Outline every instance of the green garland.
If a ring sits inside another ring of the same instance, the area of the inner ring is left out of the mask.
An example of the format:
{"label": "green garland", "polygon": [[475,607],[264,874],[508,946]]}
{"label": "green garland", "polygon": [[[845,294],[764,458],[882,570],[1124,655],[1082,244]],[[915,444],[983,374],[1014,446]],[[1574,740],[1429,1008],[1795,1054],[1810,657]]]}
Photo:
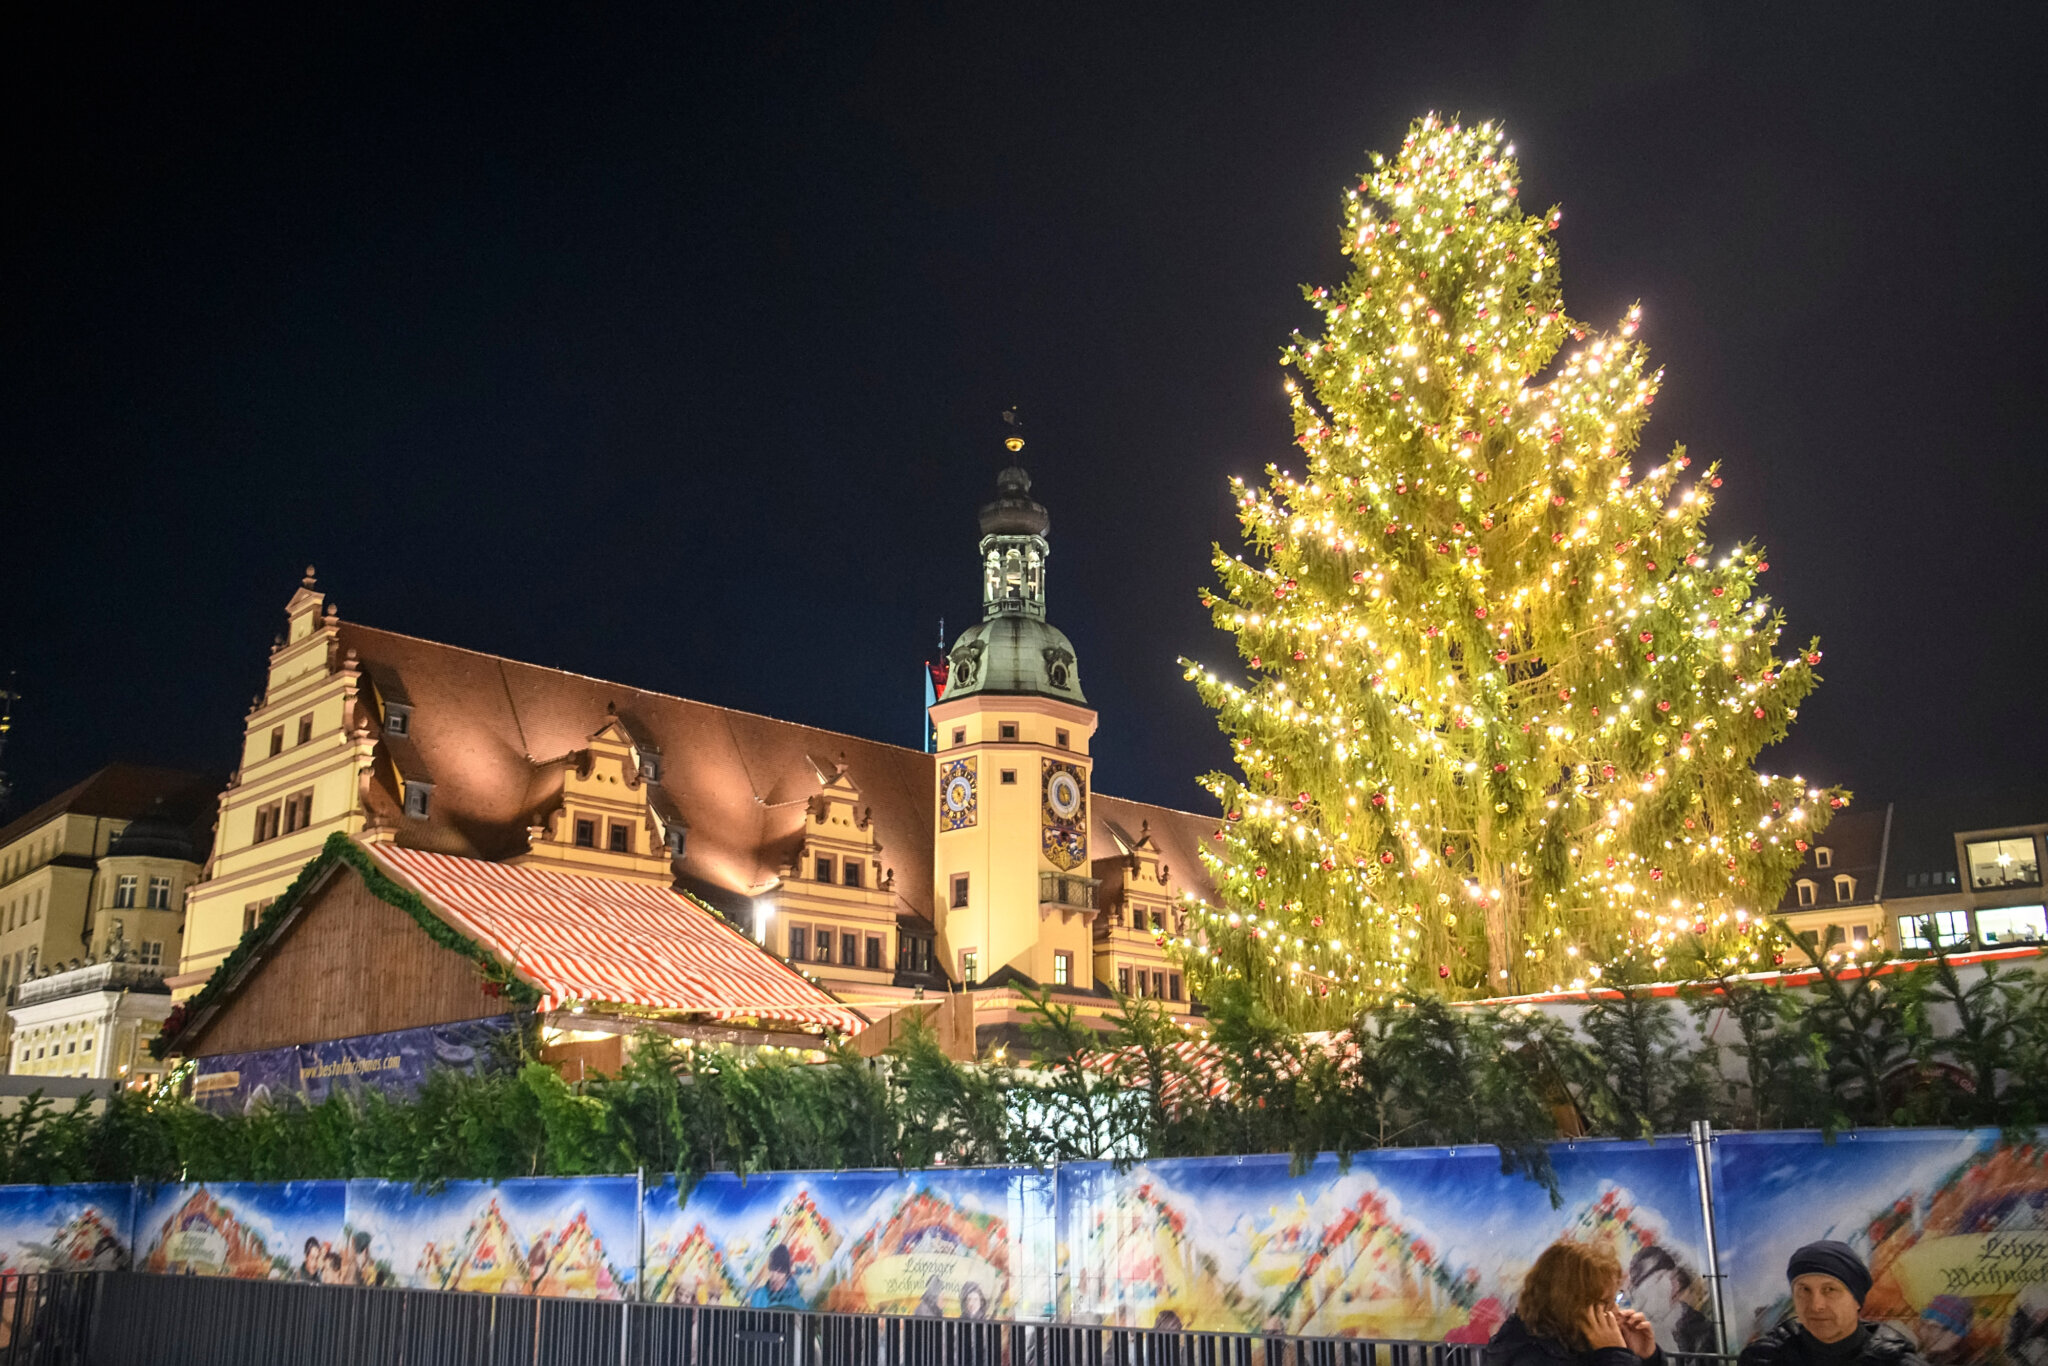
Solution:
{"label": "green garland", "polygon": [[303,868],[285,892],[268,907],[223,960],[202,987],[165,1021],[162,1031],[150,1044],[153,1056],[163,1057],[186,1023],[216,1001],[257,948],[297,906],[310,887],[336,862],[347,863],[360,877],[372,895],[403,912],[434,942],[477,963],[486,980],[497,983],[507,1001],[530,1008],[539,1002],[542,993],[476,941],[451,928],[420,896],[391,879],[364,849],[343,832],[330,834],[320,853]]}

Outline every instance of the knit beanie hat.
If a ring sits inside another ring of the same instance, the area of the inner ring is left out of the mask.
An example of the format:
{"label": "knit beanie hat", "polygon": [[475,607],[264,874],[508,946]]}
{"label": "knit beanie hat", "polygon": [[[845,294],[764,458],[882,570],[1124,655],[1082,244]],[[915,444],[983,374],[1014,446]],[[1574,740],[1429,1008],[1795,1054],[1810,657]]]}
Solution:
{"label": "knit beanie hat", "polygon": [[1801,1275],[1817,1273],[1831,1276],[1843,1283],[1860,1305],[1867,1296],[1872,1284],[1872,1277],[1865,1264],[1846,1243],[1828,1240],[1806,1244],[1793,1253],[1787,1267],[1788,1282]]}

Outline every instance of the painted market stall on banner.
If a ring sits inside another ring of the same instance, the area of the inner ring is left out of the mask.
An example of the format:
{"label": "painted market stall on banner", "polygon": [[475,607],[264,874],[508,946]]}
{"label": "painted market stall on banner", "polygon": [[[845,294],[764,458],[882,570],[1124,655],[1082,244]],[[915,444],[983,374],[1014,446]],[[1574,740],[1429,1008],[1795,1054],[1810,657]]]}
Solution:
{"label": "painted market stall on banner", "polygon": [[1782,1269],[1793,1247],[1824,1236],[1852,1243],[1875,1277],[1866,1313],[1901,1324],[1939,1361],[2038,1362],[2048,1350],[2048,1132],[1880,1130],[1713,1135],[1705,1164],[1687,1138],[1559,1143],[1549,1149],[1556,1190],[1502,1169],[1494,1148],[1373,1150],[1344,1165],[1327,1155],[1295,1175],[1284,1155],[1023,1167],[708,1176],[683,1193],[673,1177],[598,1177],[450,1183],[434,1192],[376,1180],[0,1188],[0,1273],[133,1268],[142,1272],[796,1310],[1483,1343],[1506,1317],[1531,1259],[1564,1235],[1610,1246],[1626,1273],[1629,1293],[1671,1351],[1714,1351],[1717,1311],[1737,1347],[1790,1312]]}

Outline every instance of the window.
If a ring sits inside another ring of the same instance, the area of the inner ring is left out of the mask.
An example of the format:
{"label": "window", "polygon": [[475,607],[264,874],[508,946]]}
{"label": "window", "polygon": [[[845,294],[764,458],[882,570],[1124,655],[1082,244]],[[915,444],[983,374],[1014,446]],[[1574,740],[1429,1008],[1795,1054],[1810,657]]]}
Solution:
{"label": "window", "polygon": [[280,725],[272,729],[269,741],[269,756],[275,756],[281,753],[284,743],[284,728]]}
{"label": "window", "polygon": [[833,860],[828,857],[821,856],[816,858],[814,868],[814,876],[815,880],[826,883],[834,882],[833,867]]}
{"label": "window", "polygon": [[1855,879],[1851,876],[1844,874],[1839,874],[1834,879],[1834,889],[1836,902],[1847,902],[1855,899]]}
{"label": "window", "polygon": [[906,932],[899,932],[898,970],[906,972],[925,973],[931,972],[931,942],[928,937]]}
{"label": "window", "polygon": [[1976,915],[1979,938],[1986,946],[2026,942],[2037,942],[2048,938],[2048,912],[2041,904],[1979,910]]}
{"label": "window", "polygon": [[1848,927],[1848,939],[1854,949],[1859,953],[1868,949],[1871,937],[1870,928],[1867,924],[1856,924]]}
{"label": "window", "polygon": [[951,884],[951,907],[957,909],[969,906],[970,875],[965,873],[952,875]]}
{"label": "window", "polygon": [[1117,972],[1117,989],[1120,994],[1129,996],[1131,987],[1131,970],[1127,967],[1118,967]]}
{"label": "window", "polygon": [[964,744],[966,739],[966,727],[955,727],[952,732],[951,742],[955,747]]}
{"label": "window", "polygon": [[608,831],[608,847],[611,852],[620,853],[630,853],[632,848],[631,835],[628,825],[622,822],[611,822]]}
{"label": "window", "polygon": [[112,906],[122,909],[133,908],[136,904],[138,878],[133,875],[121,875],[116,880]]}
{"label": "window", "polygon": [[1132,906],[1131,911],[1132,928],[1142,931],[1148,929],[1148,917],[1146,909],[1141,906]]}
{"label": "window", "polygon": [[574,846],[581,848],[596,848],[596,822],[594,818],[580,817],[574,821]]}
{"label": "window", "polygon": [[1813,851],[1814,855],[1815,866],[1820,869],[1826,869],[1832,866],[1832,852],[1830,848],[1823,846],[1816,846]]}
{"label": "window", "polygon": [[1018,736],[1018,728],[1015,722],[1000,722],[999,727],[999,735],[1001,740],[1007,742],[1017,741]]}
{"label": "window", "polygon": [[1056,747],[1066,749],[1070,747],[1070,739],[1068,730],[1060,728],[1055,730],[1055,739]]}
{"label": "window", "polygon": [[1060,986],[1068,986],[1072,984],[1072,956],[1070,952],[1059,951],[1054,953],[1054,984]]}
{"label": "window", "polygon": [[1930,947],[1928,936],[1931,928],[1942,946],[1967,944],[1971,938],[1967,911],[1947,911],[1925,916],[1905,917],[1900,922],[1902,946],[1924,948]]}
{"label": "window", "polygon": [[2015,886],[2038,885],[2041,880],[2032,837],[2021,836],[1968,843],[1965,847],[1965,859],[1972,886],[1979,889]]}
{"label": "window", "polygon": [[1165,997],[1165,975],[1163,971],[1156,971],[1152,973],[1153,993],[1155,997],[1161,998]]}
{"label": "window", "polygon": [[140,962],[146,967],[158,967],[162,966],[164,942],[160,940],[145,940],[140,942],[139,949]]}
{"label": "window", "polygon": [[865,956],[864,967],[877,970],[884,968],[883,955],[883,941],[879,936],[869,935],[865,941]]}
{"label": "window", "polygon": [[1810,879],[1800,879],[1797,883],[1797,894],[1798,904],[1802,907],[1809,907],[1815,905],[1817,900],[1817,885]]}
{"label": "window", "polygon": [[1168,974],[1168,999],[1174,1002],[1182,1001],[1182,986],[1181,975],[1176,972]]}
{"label": "window", "polygon": [[1017,771],[1013,769],[1001,769],[999,773],[999,782],[1004,785],[1015,785],[1017,780]]}
{"label": "window", "polygon": [[963,949],[960,954],[961,972],[963,982],[971,983],[979,980],[978,967],[978,949]]}
{"label": "window", "polygon": [[166,910],[170,909],[172,881],[168,876],[150,876],[147,888],[147,909]]}
{"label": "window", "polygon": [[1136,993],[1138,997],[1142,998],[1148,995],[1149,975],[1145,970],[1139,969],[1135,975]]}
{"label": "window", "polygon": [[843,931],[840,937],[840,963],[844,966],[854,966],[860,963],[859,950],[859,935]]}
{"label": "window", "polygon": [[637,751],[639,775],[643,781],[657,784],[660,780],[660,755],[650,751]]}
{"label": "window", "polygon": [[788,956],[791,962],[806,961],[809,938],[808,927],[792,924],[788,928],[789,942]]}
{"label": "window", "polygon": [[304,745],[311,741],[313,734],[314,716],[309,713],[299,718],[297,744]]}
{"label": "window", "polygon": [[257,809],[255,814],[254,843],[262,843],[274,838],[280,833],[282,807],[280,803],[271,803]]}
{"label": "window", "polygon": [[283,830],[288,833],[305,828],[311,824],[312,790],[307,789],[286,799],[283,809]]}
{"label": "window", "polygon": [[816,961],[822,964],[831,964],[833,935],[829,928],[819,927],[815,933],[814,945],[816,952]]}
{"label": "window", "polygon": [[424,819],[428,817],[430,810],[431,784],[408,779],[405,783],[405,813],[409,818]]}
{"label": "window", "polygon": [[843,864],[843,882],[845,886],[858,888],[863,885],[862,865],[857,859],[847,858]]}
{"label": "window", "polygon": [[409,736],[410,707],[403,705],[387,705],[384,721],[384,732],[390,736]]}
{"label": "window", "polygon": [[257,900],[246,904],[243,913],[243,930],[245,934],[254,928],[264,911],[274,902],[275,897]]}

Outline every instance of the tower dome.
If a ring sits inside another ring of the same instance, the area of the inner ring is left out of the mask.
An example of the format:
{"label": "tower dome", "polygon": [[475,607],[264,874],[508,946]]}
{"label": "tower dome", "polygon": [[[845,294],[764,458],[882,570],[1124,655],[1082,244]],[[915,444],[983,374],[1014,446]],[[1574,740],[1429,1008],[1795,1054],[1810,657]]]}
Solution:
{"label": "tower dome", "polygon": [[149,857],[198,862],[199,857],[189,828],[178,823],[167,814],[163,800],[158,797],[143,814],[130,822],[108,845],[107,858]]}
{"label": "tower dome", "polygon": [[[997,477],[997,497],[979,509],[980,551],[984,584],[984,620],[962,633],[948,654],[947,699],[978,694],[1037,695],[1085,705],[1074,650],[1068,638],[1044,619],[1049,516],[1045,507],[1030,497],[1031,478],[1019,462],[1010,464]],[[1025,443],[1013,412],[1004,414],[1013,429],[1005,443],[1014,459]]]}

